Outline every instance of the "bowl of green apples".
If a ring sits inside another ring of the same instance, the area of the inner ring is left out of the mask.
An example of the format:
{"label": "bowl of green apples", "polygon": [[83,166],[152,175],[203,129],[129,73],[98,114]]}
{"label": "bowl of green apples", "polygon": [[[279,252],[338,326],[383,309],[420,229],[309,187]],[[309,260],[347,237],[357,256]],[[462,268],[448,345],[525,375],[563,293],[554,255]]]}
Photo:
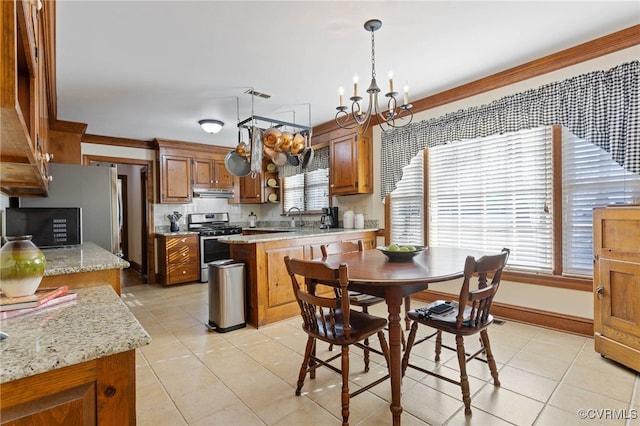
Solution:
{"label": "bowl of green apples", "polygon": [[388,257],[389,261],[394,262],[405,262],[412,261],[412,258],[427,248],[425,246],[417,245],[411,245],[391,244],[387,246],[380,246],[376,248],[384,253]]}

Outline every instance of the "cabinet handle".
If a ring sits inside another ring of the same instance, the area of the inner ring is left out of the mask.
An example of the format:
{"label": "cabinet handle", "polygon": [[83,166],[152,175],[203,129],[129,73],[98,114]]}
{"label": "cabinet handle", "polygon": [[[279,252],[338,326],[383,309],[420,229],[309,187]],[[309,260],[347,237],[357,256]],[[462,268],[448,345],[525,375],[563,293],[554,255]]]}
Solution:
{"label": "cabinet handle", "polygon": [[599,299],[602,300],[604,293],[604,287],[601,285],[599,285],[596,289],[595,291]]}
{"label": "cabinet handle", "polygon": [[182,237],[181,242],[185,243],[183,242],[186,242],[187,238],[183,238]]}
{"label": "cabinet handle", "polygon": [[182,255],[184,258],[187,254],[186,253],[182,253]]}
{"label": "cabinet handle", "polygon": [[185,270],[183,270],[182,273],[184,275],[188,272]]}

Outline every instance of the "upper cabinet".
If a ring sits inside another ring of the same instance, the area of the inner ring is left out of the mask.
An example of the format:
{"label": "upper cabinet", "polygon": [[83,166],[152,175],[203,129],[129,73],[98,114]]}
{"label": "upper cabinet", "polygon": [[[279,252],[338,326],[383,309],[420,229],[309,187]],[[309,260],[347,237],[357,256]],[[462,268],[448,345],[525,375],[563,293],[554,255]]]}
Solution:
{"label": "upper cabinet", "polygon": [[373,193],[373,186],[371,181],[373,174],[372,140],[370,134],[360,135],[352,133],[333,136],[329,139],[330,152],[330,195],[339,195],[369,194]]}
{"label": "upper cabinet", "polygon": [[0,2],[0,16],[2,27],[0,71],[0,119],[2,123],[0,138],[0,190],[6,195],[19,196],[48,195],[49,178],[47,163],[51,158],[47,151],[48,131],[48,106],[47,89],[48,74],[54,61],[54,54],[46,48],[52,44],[45,42],[45,34],[50,37],[55,33],[55,4],[52,0],[44,2],[44,7],[38,11],[38,2],[8,0]]}
{"label": "upper cabinet", "polygon": [[225,154],[229,152],[230,148],[211,145],[159,139],[155,139],[158,151],[158,203],[188,203],[192,202],[194,192],[201,194],[201,190],[224,190],[228,193],[236,187],[234,177],[227,171],[224,161]]}
{"label": "upper cabinet", "polygon": [[215,155],[217,156],[193,158],[192,162],[193,182],[193,189],[233,189],[234,185],[233,175],[230,174],[226,168],[223,155]]}

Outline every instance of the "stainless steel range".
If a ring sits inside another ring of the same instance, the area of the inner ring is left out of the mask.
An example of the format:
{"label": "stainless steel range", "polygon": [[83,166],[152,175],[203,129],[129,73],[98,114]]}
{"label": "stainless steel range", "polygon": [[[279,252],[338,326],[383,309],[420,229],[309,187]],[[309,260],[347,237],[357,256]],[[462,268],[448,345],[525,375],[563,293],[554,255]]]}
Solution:
{"label": "stainless steel range", "polygon": [[200,278],[201,283],[208,282],[208,264],[213,261],[227,259],[230,257],[229,245],[218,241],[219,236],[242,234],[242,227],[229,224],[229,213],[193,213],[188,215],[188,229],[199,233],[200,253],[200,267],[201,271]]}

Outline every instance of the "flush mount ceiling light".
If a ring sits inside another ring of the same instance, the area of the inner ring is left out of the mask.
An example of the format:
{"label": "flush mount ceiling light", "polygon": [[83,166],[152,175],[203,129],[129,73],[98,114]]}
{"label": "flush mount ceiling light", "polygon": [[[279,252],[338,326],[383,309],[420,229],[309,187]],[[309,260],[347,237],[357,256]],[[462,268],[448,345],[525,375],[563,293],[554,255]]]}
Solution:
{"label": "flush mount ceiling light", "polygon": [[224,125],[223,121],[212,119],[204,119],[199,121],[199,123],[203,130],[208,133],[213,134],[217,133],[221,130]]}
{"label": "flush mount ceiling light", "polygon": [[[363,134],[368,128],[372,115],[377,116],[379,126],[384,133],[407,125],[412,121],[413,115],[408,98],[408,84],[404,85],[403,103],[399,106],[396,97],[398,93],[394,91],[391,72],[389,76],[389,92],[384,95],[388,98],[386,112],[380,112],[378,105],[378,94],[381,90],[376,84],[374,32],[382,27],[382,22],[376,18],[364,23],[365,30],[371,32],[371,81],[367,91],[369,98],[369,103],[366,112],[362,110],[363,97],[357,95],[358,77],[354,75],[354,89],[353,96],[348,99],[352,102],[350,114],[343,101],[344,89],[340,87],[339,92],[340,103],[335,119],[338,126],[345,129],[352,129],[357,127],[358,134]],[[409,119],[402,124],[397,123],[396,119]],[[353,123],[349,123],[352,118]]]}

